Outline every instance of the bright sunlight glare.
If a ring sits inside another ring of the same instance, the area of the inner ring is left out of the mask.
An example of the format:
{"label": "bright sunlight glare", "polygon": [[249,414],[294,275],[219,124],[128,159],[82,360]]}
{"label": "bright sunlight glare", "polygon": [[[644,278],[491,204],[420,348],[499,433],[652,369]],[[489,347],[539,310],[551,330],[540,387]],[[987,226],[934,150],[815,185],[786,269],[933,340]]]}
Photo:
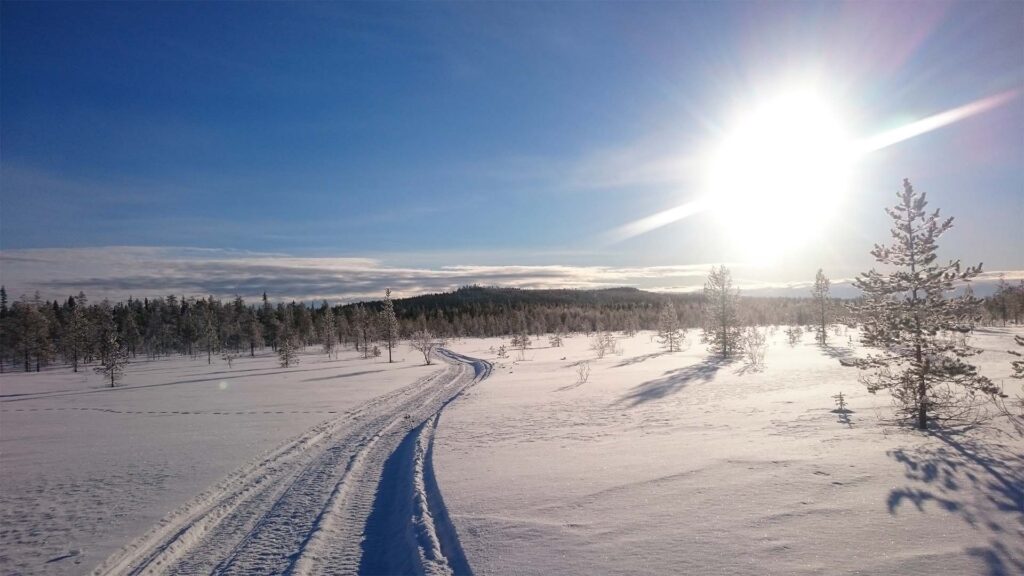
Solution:
{"label": "bright sunlight glare", "polygon": [[708,187],[712,209],[724,234],[754,262],[767,263],[802,245],[814,241],[833,220],[848,187],[854,155],[847,135],[839,116],[818,93],[810,90],[785,93],[740,116],[732,130],[728,131],[710,159]]}

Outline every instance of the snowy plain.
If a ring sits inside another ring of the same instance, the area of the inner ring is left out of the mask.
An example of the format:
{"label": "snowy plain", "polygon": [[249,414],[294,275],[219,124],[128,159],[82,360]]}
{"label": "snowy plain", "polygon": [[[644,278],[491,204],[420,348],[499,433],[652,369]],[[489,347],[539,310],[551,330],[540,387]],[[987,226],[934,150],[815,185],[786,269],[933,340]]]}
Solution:
{"label": "snowy plain", "polygon": [[[618,340],[622,351],[597,360],[584,336],[567,339],[563,348],[549,348],[543,340],[520,361],[514,350],[508,359],[495,358],[501,340],[466,341],[453,350],[494,361],[493,375],[485,385],[474,388],[443,414],[437,440],[435,467],[467,557],[476,574],[980,574],[1001,575],[1024,574],[1024,440],[996,420],[975,429],[931,435],[882,423],[891,414],[889,396],[867,394],[855,368],[842,367],[838,358],[863,352],[849,333],[831,337],[831,346],[820,348],[809,334],[791,348],[781,328],[770,341],[763,372],[745,370],[742,362],[723,364],[710,357],[691,330],[689,349],[670,354],[661,351],[650,332]],[[1020,381],[1009,379],[1013,329],[979,329],[971,342],[986,351],[975,358],[984,373],[1020,394]],[[837,415],[832,395],[845,395],[851,412]],[[589,381],[578,384],[577,364],[590,361]]]}
{"label": "snowy plain", "polygon": [[284,370],[270,353],[236,359],[231,369],[217,356],[209,366],[205,355],[197,359],[177,358],[133,361],[119,387],[111,389],[88,367],[75,374],[68,367],[37,373],[8,373],[0,377],[0,574],[84,574],[194,496],[272,448],[371,399],[396,390],[438,370],[438,365],[424,367],[421,354],[402,346],[393,365],[379,358],[364,359],[353,350],[342,351],[336,361],[311,351],[302,355],[300,364]]}
{"label": "snowy plain", "polygon": [[[396,427],[393,436],[434,427],[433,470],[466,561],[436,570],[485,574],[1024,574],[1024,441],[998,420],[966,430],[929,435],[884,423],[890,411],[888,396],[868,394],[857,380],[858,370],[841,366],[838,358],[863,352],[847,333],[832,337],[832,346],[818,347],[809,335],[791,347],[780,329],[771,339],[763,372],[713,360],[691,330],[685,351],[665,354],[649,332],[616,339],[621,350],[597,360],[586,335],[570,337],[558,349],[539,338],[520,360],[516,350],[499,359],[494,351],[508,340],[468,339],[449,343],[452,351],[493,362],[487,380],[426,404],[424,413],[440,417]],[[345,350],[337,361],[309,351],[298,366],[282,370],[269,354],[237,359],[231,369],[216,357],[133,362],[121,388],[106,389],[96,374],[63,369],[0,376],[0,573],[87,574],[200,494],[276,449],[331,422],[355,421],[357,408],[454,369],[442,362],[423,367],[422,358],[403,346],[394,365]],[[1008,378],[1012,329],[979,329],[971,342],[987,351],[976,358],[984,373],[1018,391],[1019,383]],[[360,560],[359,572],[383,571],[389,555]],[[360,529],[367,538],[387,536],[372,517]],[[834,413],[833,394],[845,394],[851,413]],[[584,360],[592,367],[588,381],[578,382],[577,367]],[[266,563],[236,573],[272,572]]]}

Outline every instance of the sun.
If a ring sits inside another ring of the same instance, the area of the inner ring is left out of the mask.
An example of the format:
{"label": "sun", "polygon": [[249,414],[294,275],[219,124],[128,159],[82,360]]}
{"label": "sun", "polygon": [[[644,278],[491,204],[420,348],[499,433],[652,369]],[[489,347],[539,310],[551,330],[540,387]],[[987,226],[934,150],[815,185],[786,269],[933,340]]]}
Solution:
{"label": "sun", "polygon": [[733,127],[727,131],[712,155],[708,174],[709,197],[713,211],[725,236],[749,259],[768,263],[821,239],[824,232],[835,223],[835,217],[848,188],[854,154],[840,115],[829,104],[829,99],[819,91],[808,89],[785,92],[740,115]]}

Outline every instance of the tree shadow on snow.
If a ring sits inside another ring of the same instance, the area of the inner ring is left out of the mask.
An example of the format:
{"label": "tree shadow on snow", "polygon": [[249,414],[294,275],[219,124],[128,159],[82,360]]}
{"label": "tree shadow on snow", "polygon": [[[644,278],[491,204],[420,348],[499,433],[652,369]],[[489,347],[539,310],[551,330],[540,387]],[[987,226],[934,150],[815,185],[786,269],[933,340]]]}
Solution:
{"label": "tree shadow on snow", "polygon": [[853,350],[848,347],[835,346],[828,344],[818,344],[818,348],[826,355],[834,359],[842,360],[851,357],[853,354]]}
{"label": "tree shadow on snow", "polygon": [[707,382],[713,380],[718,370],[730,362],[719,357],[713,357],[696,364],[677,369],[666,371],[661,378],[645,382],[634,387],[625,395],[616,402],[625,403],[632,407],[648,402],[662,399],[678,392],[690,384],[696,382]]}
{"label": "tree shadow on snow", "polygon": [[897,515],[904,503],[910,503],[921,513],[931,504],[958,518],[988,537],[989,546],[967,548],[965,554],[980,559],[990,576],[1005,576],[1024,573],[1024,456],[1019,449],[989,440],[984,442],[971,438],[959,438],[951,431],[934,431],[929,434],[942,442],[938,445],[932,444],[909,450],[901,449],[888,451],[888,455],[904,466],[908,485],[891,490],[886,498],[889,514]]}
{"label": "tree shadow on snow", "polygon": [[650,359],[656,358],[669,353],[666,351],[652,353],[641,355],[626,359],[614,365],[614,367],[623,367],[640,363]]}
{"label": "tree shadow on snow", "polygon": [[849,416],[855,412],[846,408],[842,409],[838,409],[838,408],[831,411],[833,413],[838,415],[838,421],[843,424],[847,425],[848,427],[852,428],[852,422]]}

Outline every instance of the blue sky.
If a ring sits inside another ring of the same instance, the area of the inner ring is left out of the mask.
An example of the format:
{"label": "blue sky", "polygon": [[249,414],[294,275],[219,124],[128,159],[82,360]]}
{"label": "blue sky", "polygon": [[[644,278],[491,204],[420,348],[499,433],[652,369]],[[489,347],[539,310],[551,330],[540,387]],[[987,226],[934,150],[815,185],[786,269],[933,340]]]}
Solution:
{"label": "blue sky", "polygon": [[[870,266],[869,246],[887,237],[883,212],[906,175],[959,224],[946,243],[950,256],[985,262],[988,270],[1024,270],[1024,97],[875,153],[858,165],[855,182],[831,233],[787,254],[771,267],[748,266],[711,219],[698,215],[622,242],[607,242],[609,230],[692,199],[696,185],[683,166],[721,133],[732,108],[757,99],[784,78],[811,75],[842,103],[850,131],[866,136],[1024,85],[1024,3],[884,3],[353,3],[3,3],[2,9],[0,244],[6,258],[73,253],[96,255],[101,247],[136,246],[158,274],[175,274],[151,262],[194,258],[198,248],[221,250],[223,259],[306,258],[314,269],[328,258],[371,258],[377,268],[435,271],[455,266],[633,267],[635,275],[565,285],[624,283],[667,290],[701,282],[645,277],[649,267],[736,262],[738,276],[751,284],[806,281],[820,265],[840,279]],[[28,290],[69,274],[59,258],[27,272],[7,260],[5,282]],[[557,285],[561,280],[540,282],[524,271],[522,285]],[[103,272],[95,271],[91,287],[103,293]],[[443,287],[411,284],[408,291]],[[339,288],[338,297],[359,295]]]}

